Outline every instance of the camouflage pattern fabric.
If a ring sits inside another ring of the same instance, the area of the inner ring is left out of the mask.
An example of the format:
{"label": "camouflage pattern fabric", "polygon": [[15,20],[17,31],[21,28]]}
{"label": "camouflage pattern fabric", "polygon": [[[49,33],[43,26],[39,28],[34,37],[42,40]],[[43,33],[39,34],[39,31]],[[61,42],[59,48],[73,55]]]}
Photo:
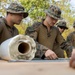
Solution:
{"label": "camouflage pattern fabric", "polygon": [[[71,46],[75,47],[75,31],[74,31],[68,35],[66,41],[67,39],[67,41]],[[66,51],[68,52],[67,53],[68,57],[72,56],[71,55],[71,52]]]}
{"label": "camouflage pattern fabric", "polygon": [[23,13],[24,14],[24,18],[25,18],[29,15],[27,14],[29,13],[25,12],[25,9],[21,4],[17,3],[13,3],[15,2],[11,3],[7,9],[5,10],[8,12],[17,14],[18,13]]}
{"label": "camouflage pattern fabric", "polygon": [[47,14],[52,17],[56,19],[58,19],[62,20],[63,18],[61,16],[61,12],[60,8],[54,5],[51,5],[46,11],[45,9],[46,14]]}
{"label": "camouflage pattern fabric", "polygon": [[[67,43],[65,41],[61,35],[57,27],[53,26],[51,29],[51,32],[49,32],[50,36],[49,37],[47,33],[47,29],[41,22],[38,27],[37,23],[35,23],[30,27],[28,27],[26,31],[26,34],[32,37],[36,42],[37,46],[37,50],[36,55],[37,57],[41,57],[41,59],[44,54],[48,49],[52,49],[54,52],[53,48],[54,44],[55,41],[59,43],[60,46],[61,44],[61,48],[65,50],[69,50],[72,51],[72,46],[71,46]],[[33,25],[37,25],[37,28],[36,26],[34,27]],[[43,39],[44,39],[44,40],[43,41]]]}
{"label": "camouflage pattern fabric", "polygon": [[31,37],[35,40],[36,44],[37,51],[35,55],[36,58],[41,58],[42,56],[48,48],[42,45],[37,42],[37,35],[36,31],[38,27],[43,23],[40,22],[36,22],[31,26],[27,27],[27,28],[25,32],[25,34],[30,36]]}

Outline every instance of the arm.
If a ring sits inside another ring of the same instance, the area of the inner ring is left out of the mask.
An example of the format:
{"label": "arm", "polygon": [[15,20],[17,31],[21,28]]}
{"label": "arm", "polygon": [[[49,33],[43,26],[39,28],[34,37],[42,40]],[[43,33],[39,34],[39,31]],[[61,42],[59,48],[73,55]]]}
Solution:
{"label": "arm", "polygon": [[38,57],[44,59],[45,57],[49,59],[56,59],[57,57],[57,56],[53,51],[49,49],[45,46],[42,45],[37,42],[38,40],[37,41],[38,33],[39,29],[37,32],[36,30],[29,27],[28,29],[27,27],[26,34],[28,35],[34,39],[36,43],[37,52],[36,53],[35,57]]}
{"label": "arm", "polygon": [[71,32],[67,37],[67,39],[66,39],[69,44],[72,45],[73,39],[72,38],[73,34]]}
{"label": "arm", "polygon": [[[73,46],[73,34],[71,32],[67,37],[66,41],[72,46]],[[67,55],[67,57],[71,57],[71,51],[66,51]]]}
{"label": "arm", "polygon": [[66,41],[65,40],[61,34],[59,32],[58,30],[58,32],[57,39],[56,39],[58,43],[59,43],[61,48],[67,51],[73,52],[72,51],[72,49],[75,47],[72,46]]}
{"label": "arm", "polygon": [[[36,30],[32,26],[27,28],[25,32],[26,35],[28,35],[33,38],[35,41],[36,42],[36,49],[37,49],[37,51],[35,57],[40,57],[40,58],[44,58],[43,54],[44,55],[45,52],[48,48],[40,44],[37,42],[37,33]],[[43,56],[43,57],[42,57]]]}

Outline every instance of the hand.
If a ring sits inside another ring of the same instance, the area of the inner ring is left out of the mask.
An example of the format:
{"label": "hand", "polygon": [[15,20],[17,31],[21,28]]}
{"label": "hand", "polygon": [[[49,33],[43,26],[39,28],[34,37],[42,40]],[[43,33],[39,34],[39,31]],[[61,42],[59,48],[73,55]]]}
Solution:
{"label": "hand", "polygon": [[69,63],[70,67],[75,68],[75,49],[73,49],[70,61]]}
{"label": "hand", "polygon": [[45,53],[45,57],[52,60],[53,59],[57,59],[58,57],[57,56],[52,50],[48,49]]}

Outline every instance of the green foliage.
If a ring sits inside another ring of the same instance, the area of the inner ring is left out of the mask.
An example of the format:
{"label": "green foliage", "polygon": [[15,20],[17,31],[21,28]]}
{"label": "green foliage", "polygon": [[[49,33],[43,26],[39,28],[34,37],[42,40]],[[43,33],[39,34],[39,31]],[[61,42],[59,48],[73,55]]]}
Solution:
{"label": "green foliage", "polygon": [[29,25],[21,23],[20,25],[15,25],[15,26],[18,30],[20,35],[21,34],[25,34],[25,31],[28,26]]}
{"label": "green foliage", "polygon": [[27,12],[28,10],[30,18],[34,19],[32,20],[37,20],[45,16],[45,12],[44,14],[45,9],[49,7],[49,0],[19,0],[26,9]]}

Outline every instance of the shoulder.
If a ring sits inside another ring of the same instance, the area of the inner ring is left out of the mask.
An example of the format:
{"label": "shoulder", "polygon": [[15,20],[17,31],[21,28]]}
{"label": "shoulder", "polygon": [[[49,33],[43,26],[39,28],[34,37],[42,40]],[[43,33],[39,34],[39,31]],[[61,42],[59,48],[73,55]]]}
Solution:
{"label": "shoulder", "polygon": [[51,28],[57,32],[59,32],[59,29],[55,26],[54,26]]}
{"label": "shoulder", "polygon": [[4,18],[2,17],[0,17],[0,26],[4,25],[5,23],[4,22]]}
{"label": "shoulder", "polygon": [[73,32],[72,32],[68,34],[67,39],[68,40],[69,39],[70,40],[74,37],[75,33]]}
{"label": "shoulder", "polygon": [[0,29],[1,31],[4,27],[5,26],[4,19],[3,17],[0,17]]}
{"label": "shoulder", "polygon": [[34,31],[43,23],[39,22],[35,22],[35,23],[32,24],[34,25],[27,27],[28,32],[29,31]]}
{"label": "shoulder", "polygon": [[74,32],[72,32],[67,36],[71,36],[71,37],[75,34],[75,30]]}
{"label": "shoulder", "polygon": [[0,17],[0,22],[3,22],[4,20],[4,19],[1,15]]}
{"label": "shoulder", "polygon": [[34,22],[32,26],[35,30],[36,29],[43,24],[41,23],[43,22]]}

